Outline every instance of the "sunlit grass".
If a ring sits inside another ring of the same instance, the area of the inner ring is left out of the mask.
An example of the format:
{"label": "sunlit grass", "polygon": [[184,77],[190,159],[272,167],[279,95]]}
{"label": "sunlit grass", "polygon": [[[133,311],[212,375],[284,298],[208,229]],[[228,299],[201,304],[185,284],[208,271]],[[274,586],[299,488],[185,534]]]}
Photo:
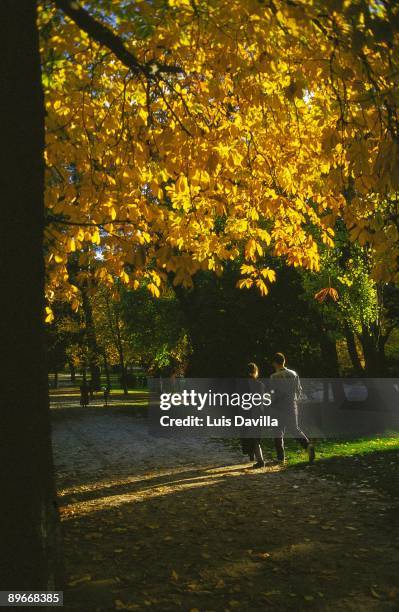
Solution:
{"label": "sunlit grass", "polygon": [[[371,438],[361,438],[353,440],[341,440],[333,439],[319,440],[315,441],[317,455],[320,460],[344,457],[350,457],[391,450],[399,450],[399,433],[393,433],[388,435],[383,435]],[[286,440],[286,452],[288,461],[292,464],[299,464],[307,461],[306,454],[298,448],[298,444],[293,440]],[[273,445],[272,441],[264,441],[264,446],[272,451]]]}

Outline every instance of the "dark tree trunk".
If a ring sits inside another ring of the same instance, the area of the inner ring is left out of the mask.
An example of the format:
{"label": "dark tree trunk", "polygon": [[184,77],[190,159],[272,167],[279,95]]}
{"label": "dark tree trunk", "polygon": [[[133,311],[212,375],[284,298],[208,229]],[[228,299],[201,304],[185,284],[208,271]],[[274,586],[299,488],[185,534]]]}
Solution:
{"label": "dark tree trunk", "polygon": [[110,388],[111,386],[110,374],[108,361],[106,352],[104,349],[103,356],[104,368],[106,379],[107,388]]}
{"label": "dark tree trunk", "polygon": [[[324,376],[337,380],[331,380],[331,387],[333,394],[334,401],[338,403],[342,402],[344,399],[344,391],[342,383],[339,379],[340,375],[339,363],[336,342],[329,334],[323,323],[320,325],[320,341],[321,357],[322,361],[321,370]],[[324,401],[328,401],[329,397],[329,384],[324,384]]]}
{"label": "dark tree trunk", "polygon": [[354,371],[357,376],[363,375],[364,371],[361,363],[356,344],[356,341],[354,333],[347,323],[344,329],[344,330],[348,352],[349,356],[351,360]]}
{"label": "dark tree trunk", "polygon": [[58,371],[55,371],[54,374],[54,389],[57,389],[58,387]]}
{"label": "dark tree trunk", "polygon": [[126,365],[125,367],[123,356],[120,355],[121,376],[121,385],[125,396],[129,394],[127,378],[127,374]]}
{"label": "dark tree trunk", "polygon": [[76,381],[76,370],[72,360],[70,360],[68,361],[68,365],[70,372],[70,381],[73,383],[77,382]]}
{"label": "dark tree trunk", "polygon": [[84,289],[81,290],[82,296],[82,303],[85,319],[85,324],[88,353],[88,363],[90,372],[91,380],[92,381],[94,390],[100,390],[101,386],[101,372],[99,363],[100,355],[100,351],[98,346],[93,316],[92,309],[89,297]]}
{"label": "dark tree trunk", "polygon": [[359,336],[363,351],[365,363],[365,367],[364,369],[367,376],[372,377],[377,377],[385,375],[386,364],[385,347],[384,343],[381,339],[381,334],[378,324],[372,324],[371,326],[362,326],[362,332]]}
{"label": "dark tree trunk", "polygon": [[36,2],[29,0],[3,0],[0,4],[0,21],[2,25],[0,74],[3,153],[0,165],[2,290],[1,327],[2,377],[1,438],[1,506],[0,535],[1,549],[0,572],[2,590],[47,590],[60,584],[60,569],[59,556],[60,544],[52,459],[43,319],[44,303],[43,229],[44,223],[44,117],[36,20]]}
{"label": "dark tree trunk", "polygon": [[106,299],[107,315],[109,327],[118,353],[121,372],[121,385],[125,395],[128,395],[127,372],[125,361],[123,342],[121,333],[121,329],[119,313],[115,308],[112,312],[110,301],[107,295]]}
{"label": "dark tree trunk", "polygon": [[384,337],[379,339],[377,347],[378,356],[379,372],[379,376],[386,377],[387,375],[387,359],[385,349],[387,338]]}
{"label": "dark tree trunk", "polygon": [[124,355],[123,344],[120,332],[119,322],[118,320],[116,326],[117,332],[116,330],[117,338],[117,349],[118,351],[121,370],[121,382],[123,390],[125,395],[128,395],[127,372]]}
{"label": "dark tree trunk", "polygon": [[339,363],[336,344],[336,341],[328,335],[328,332],[322,327],[320,335],[320,346],[322,362],[322,366],[324,375],[330,377],[338,378],[340,374],[339,369]]}

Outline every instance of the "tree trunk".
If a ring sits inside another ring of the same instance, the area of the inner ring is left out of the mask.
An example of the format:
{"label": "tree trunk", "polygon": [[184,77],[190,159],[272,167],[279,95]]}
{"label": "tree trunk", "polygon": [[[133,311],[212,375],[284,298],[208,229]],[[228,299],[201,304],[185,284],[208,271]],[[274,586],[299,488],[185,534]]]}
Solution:
{"label": "tree trunk", "polygon": [[121,370],[121,385],[123,389],[125,395],[128,395],[127,374],[125,362],[123,343],[120,324],[120,320],[118,312],[114,309],[112,313],[111,306],[108,295],[106,297],[106,302],[107,314],[108,322],[111,334],[113,339],[118,353],[120,366]]}
{"label": "tree trunk", "polygon": [[1,346],[3,369],[1,420],[1,468],[2,474],[0,535],[1,549],[0,572],[2,590],[47,590],[60,586],[60,535],[53,472],[46,364],[44,345],[44,275],[43,252],[44,202],[44,116],[36,19],[36,2],[31,0],[3,0],[0,4],[0,21],[2,25],[0,74],[3,153],[0,165],[1,181],[1,287]]}
{"label": "tree trunk", "polygon": [[364,371],[361,363],[356,344],[355,336],[352,330],[346,323],[344,330],[348,352],[350,358],[355,372],[356,376],[360,376],[363,375]]}
{"label": "tree trunk", "polygon": [[92,381],[94,390],[100,390],[101,386],[101,372],[99,362],[100,351],[98,346],[92,310],[90,300],[84,288],[81,289],[82,297],[82,304],[85,317],[85,324],[88,353],[88,363],[90,372],[91,380]]}
{"label": "tree trunk", "polygon": [[128,395],[129,391],[128,390],[127,377],[127,373],[125,364],[124,359],[123,352],[119,353],[119,357],[121,370],[121,383],[124,394],[124,395]]}
{"label": "tree trunk", "polygon": [[388,338],[380,336],[378,340],[377,345],[377,349],[378,371],[378,375],[383,377],[387,377],[387,362],[385,350],[386,343]]}
{"label": "tree trunk", "polygon": [[110,374],[108,361],[106,352],[104,349],[103,356],[104,368],[106,379],[107,388],[110,388],[111,386]]}
{"label": "tree trunk", "polygon": [[338,378],[340,374],[339,369],[339,363],[336,344],[336,341],[329,336],[327,331],[323,327],[320,331],[320,346],[322,362],[322,366],[324,375],[330,377]]}
{"label": "tree trunk", "polygon": [[365,367],[364,369],[367,376],[372,377],[376,377],[383,376],[386,362],[385,352],[385,348],[384,344],[380,342],[380,336],[377,324],[366,327],[367,326],[362,326],[362,332],[359,336],[363,351],[365,363]]}
{"label": "tree trunk", "polygon": [[124,355],[123,344],[120,332],[119,321],[118,319],[116,324],[117,344],[117,349],[118,351],[121,370],[121,382],[123,390],[125,395],[129,395],[128,394],[127,373],[126,368]]}
{"label": "tree trunk", "polygon": [[322,370],[324,376],[332,378],[331,382],[324,385],[324,401],[329,401],[329,389],[331,383],[331,387],[334,401],[339,404],[344,401],[344,391],[342,383],[339,379],[340,375],[339,362],[336,343],[336,339],[331,338],[323,323],[320,327],[320,344],[322,364]]}
{"label": "tree trunk", "polygon": [[68,365],[70,372],[70,379],[71,383],[75,383],[76,381],[76,370],[72,360],[68,360]]}
{"label": "tree trunk", "polygon": [[54,374],[54,389],[57,389],[58,387],[58,371],[55,371]]}

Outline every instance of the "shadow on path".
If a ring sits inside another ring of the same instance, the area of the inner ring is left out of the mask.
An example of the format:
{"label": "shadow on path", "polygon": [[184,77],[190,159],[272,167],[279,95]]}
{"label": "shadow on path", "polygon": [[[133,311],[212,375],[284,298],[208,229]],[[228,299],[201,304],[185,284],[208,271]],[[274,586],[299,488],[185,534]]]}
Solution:
{"label": "shadow on path", "polygon": [[96,610],[130,609],[136,610],[263,610],[270,607],[279,610],[391,610],[397,609],[398,596],[397,569],[399,561],[399,540],[393,541],[391,529],[384,516],[387,502],[379,496],[366,497],[329,483],[324,483],[307,474],[290,472],[250,473],[238,466],[225,469],[201,469],[113,484],[91,488],[86,498],[69,492],[62,510],[66,540],[68,568],[72,585],[65,595],[67,609]]}

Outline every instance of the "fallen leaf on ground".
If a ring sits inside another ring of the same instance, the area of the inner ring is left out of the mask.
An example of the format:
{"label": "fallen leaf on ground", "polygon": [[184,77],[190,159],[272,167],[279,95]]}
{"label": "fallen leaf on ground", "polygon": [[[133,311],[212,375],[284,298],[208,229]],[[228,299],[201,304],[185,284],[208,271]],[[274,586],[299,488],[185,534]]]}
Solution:
{"label": "fallen leaf on ground", "polygon": [[264,552],[265,553],[260,552],[259,553],[255,553],[254,556],[260,559],[266,559],[270,557],[271,556],[270,553]]}
{"label": "fallen leaf on ground", "polygon": [[91,581],[92,578],[91,575],[85,575],[83,576],[70,581],[68,584],[68,586],[72,587],[85,582]]}
{"label": "fallen leaf on ground", "polygon": [[172,570],[171,575],[171,579],[175,581],[178,581],[179,577],[176,571],[174,570]]}
{"label": "fallen leaf on ground", "polygon": [[381,596],[375,589],[371,588],[370,591],[372,596],[377,599],[381,599],[382,598]]}

